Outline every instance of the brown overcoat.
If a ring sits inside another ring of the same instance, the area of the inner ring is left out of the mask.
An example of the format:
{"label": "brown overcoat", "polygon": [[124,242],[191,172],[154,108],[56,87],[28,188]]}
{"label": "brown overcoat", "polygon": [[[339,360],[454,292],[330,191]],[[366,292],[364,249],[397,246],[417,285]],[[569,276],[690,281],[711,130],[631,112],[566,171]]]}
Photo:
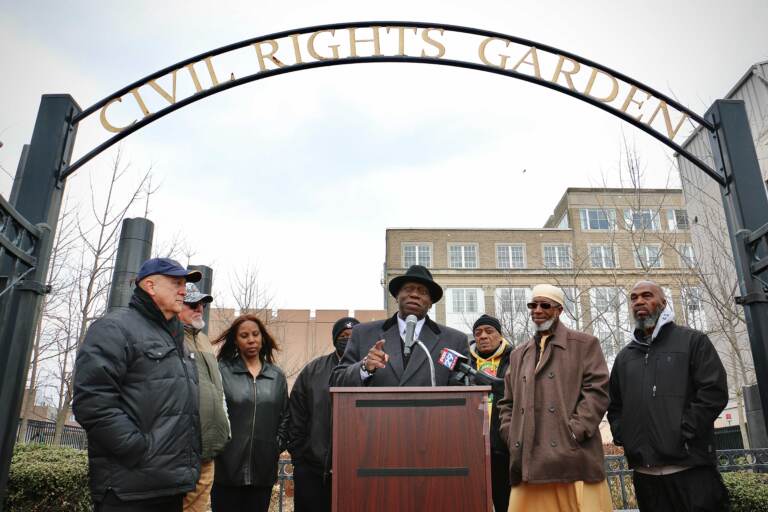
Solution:
{"label": "brown overcoat", "polygon": [[510,454],[510,481],[513,486],[522,482],[535,483],[583,481],[596,483],[605,479],[604,456],[599,426],[608,406],[609,372],[598,339],[593,336],[569,329],[559,321],[553,335],[546,344],[541,363],[536,370],[536,349],[533,338],[512,352],[508,371],[505,377],[505,396],[499,403],[501,436],[508,445]]}

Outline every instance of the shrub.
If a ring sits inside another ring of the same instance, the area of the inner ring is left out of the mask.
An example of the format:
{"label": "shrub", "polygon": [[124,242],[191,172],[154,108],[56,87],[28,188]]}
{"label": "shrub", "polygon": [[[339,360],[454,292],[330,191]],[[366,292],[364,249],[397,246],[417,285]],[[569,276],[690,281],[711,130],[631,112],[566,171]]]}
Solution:
{"label": "shrub", "polygon": [[86,452],[69,448],[36,444],[17,444],[11,463],[6,508],[7,512],[88,512],[92,511],[88,482],[88,461]]}
{"label": "shrub", "polygon": [[768,512],[768,474],[741,472],[731,472],[722,474],[724,482],[729,491],[732,510],[732,512]]}

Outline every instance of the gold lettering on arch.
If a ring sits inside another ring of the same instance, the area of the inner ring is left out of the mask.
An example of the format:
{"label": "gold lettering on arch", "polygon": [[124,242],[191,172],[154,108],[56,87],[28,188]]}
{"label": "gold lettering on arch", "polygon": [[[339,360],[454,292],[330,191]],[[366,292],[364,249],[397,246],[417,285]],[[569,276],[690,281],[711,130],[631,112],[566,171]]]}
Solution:
{"label": "gold lettering on arch", "polygon": [[110,100],[101,108],[100,113],[100,121],[103,127],[108,131],[114,133],[119,133],[137,122],[135,120],[125,126],[119,127],[112,124],[107,120],[107,111],[110,106],[116,102],[121,103],[123,98],[118,97]]}
{"label": "gold lettering on arch", "polygon": [[[518,74],[529,80],[534,78],[542,85],[558,84],[561,91],[572,91],[574,96],[596,103],[633,122],[652,128],[660,136],[672,142],[681,135],[683,124],[692,117],[683,107],[676,108],[644,89],[575,57],[563,55],[499,35],[470,34],[456,31],[464,36],[469,35],[476,38],[468,50],[477,43],[475,56],[467,57],[462,47],[458,47],[459,55],[453,58],[476,65],[481,63],[489,68],[507,70],[509,75]],[[288,34],[277,39],[263,40],[252,44],[258,60],[258,69],[249,71],[253,76],[271,69],[310,65],[341,58],[399,56],[418,56],[425,60],[442,58],[452,51],[452,31],[437,27],[389,26],[371,26],[331,28],[308,32]],[[228,51],[206,57],[196,62],[180,65],[162,77],[146,80],[121,97],[109,99],[100,109],[99,119],[102,126],[108,133],[120,133],[145,118],[152,116],[145,96],[155,111],[162,102],[173,105],[211,89],[219,89],[222,84],[213,63]],[[134,119],[123,127],[114,121],[115,114],[127,107],[129,102]],[[235,80],[234,74],[227,72],[222,79]],[[132,110],[134,100],[141,114]],[[124,104],[117,109],[113,108],[116,103]],[[133,101],[123,101],[130,95]],[[248,45],[236,48],[247,50]]]}

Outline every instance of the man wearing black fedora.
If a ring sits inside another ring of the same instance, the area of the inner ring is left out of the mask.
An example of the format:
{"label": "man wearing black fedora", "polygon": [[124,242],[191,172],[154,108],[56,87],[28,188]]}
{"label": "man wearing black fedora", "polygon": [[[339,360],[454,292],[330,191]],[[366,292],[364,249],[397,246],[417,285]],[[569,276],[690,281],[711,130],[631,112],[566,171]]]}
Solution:
{"label": "man wearing black fedora", "polygon": [[[454,329],[436,323],[426,315],[432,305],[442,298],[443,290],[434,280],[428,269],[419,265],[412,265],[403,276],[396,277],[389,282],[389,290],[397,302],[398,312],[389,319],[360,324],[354,327],[346,351],[331,377],[331,384],[337,386],[431,386],[429,363],[425,352],[415,345],[409,357],[404,355],[406,319],[410,314],[416,316],[417,320],[414,338],[420,340],[426,347],[436,362],[443,348],[448,348],[469,356],[468,340],[466,335]],[[437,386],[447,386],[451,375],[451,371],[440,365],[435,365],[435,382]]]}

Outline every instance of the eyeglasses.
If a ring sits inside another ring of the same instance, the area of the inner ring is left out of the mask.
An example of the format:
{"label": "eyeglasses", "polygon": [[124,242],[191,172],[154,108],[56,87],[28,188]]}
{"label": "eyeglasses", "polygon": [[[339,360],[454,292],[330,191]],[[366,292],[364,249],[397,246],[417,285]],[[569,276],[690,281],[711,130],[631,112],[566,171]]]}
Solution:
{"label": "eyeglasses", "polygon": [[538,307],[539,307],[544,310],[548,310],[552,308],[557,306],[547,302],[531,302],[527,303],[527,305],[528,310],[534,310]]}
{"label": "eyeglasses", "polygon": [[198,308],[203,309],[205,309],[206,305],[206,303],[199,301],[200,302],[192,303],[186,303],[184,304],[190,308],[190,309],[197,310]]}

